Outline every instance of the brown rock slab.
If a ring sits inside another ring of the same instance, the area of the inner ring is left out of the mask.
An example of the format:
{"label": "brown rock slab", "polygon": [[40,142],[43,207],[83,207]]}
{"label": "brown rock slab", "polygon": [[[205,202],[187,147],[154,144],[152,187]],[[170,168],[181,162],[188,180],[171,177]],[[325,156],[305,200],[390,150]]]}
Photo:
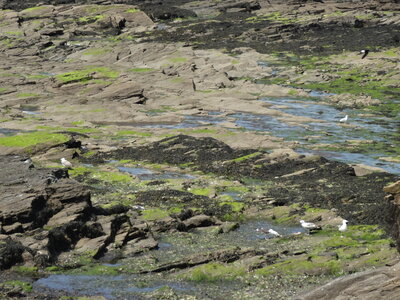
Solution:
{"label": "brown rock slab", "polygon": [[325,300],[338,299],[342,300],[353,299],[366,299],[370,300],[377,299],[398,299],[400,294],[400,262],[392,266],[387,266],[367,271],[357,273],[342,277],[341,277],[311,291],[302,295],[295,297],[296,300],[309,300],[316,299]]}
{"label": "brown rock slab", "polygon": [[387,193],[396,194],[400,194],[400,181],[398,181],[385,187],[384,190]]}

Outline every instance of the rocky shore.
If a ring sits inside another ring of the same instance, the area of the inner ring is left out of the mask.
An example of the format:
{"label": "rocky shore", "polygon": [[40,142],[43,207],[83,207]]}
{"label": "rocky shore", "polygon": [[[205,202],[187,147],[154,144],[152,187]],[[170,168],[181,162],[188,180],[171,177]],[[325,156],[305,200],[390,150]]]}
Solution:
{"label": "rocky shore", "polygon": [[[381,299],[395,299],[399,292],[398,277],[400,242],[400,167],[399,49],[400,7],[398,1],[221,1],[84,1],[4,1],[0,2],[0,216],[0,297],[9,299],[217,299],[228,297],[239,299]],[[314,222],[320,230],[308,231],[300,226],[299,220]],[[350,222],[344,233],[337,229],[344,219]],[[69,160],[73,166],[67,169],[60,164],[61,157]],[[362,49],[370,49],[369,55],[363,60],[358,53]],[[281,233],[280,238],[268,234],[268,227]],[[338,122],[345,113],[351,115],[347,123]]]}

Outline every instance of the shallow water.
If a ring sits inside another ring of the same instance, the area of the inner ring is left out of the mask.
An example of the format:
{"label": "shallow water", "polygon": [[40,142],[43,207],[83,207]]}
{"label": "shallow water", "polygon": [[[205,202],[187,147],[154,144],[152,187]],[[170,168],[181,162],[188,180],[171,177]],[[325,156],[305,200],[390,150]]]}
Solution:
{"label": "shallow water", "polygon": [[129,173],[135,176],[141,180],[153,180],[174,179],[195,179],[196,177],[192,175],[183,173],[172,172],[166,171],[160,172],[156,172],[150,169],[142,167],[129,167],[119,166],[121,167],[117,167],[120,171]]}
{"label": "shallow water", "polygon": [[190,128],[208,125],[217,124],[225,121],[224,119],[218,116],[219,112],[210,112],[209,114],[205,115],[189,115],[185,116],[183,121],[177,124],[169,124],[161,123],[145,124],[145,123],[139,126],[146,128],[158,128],[179,129]]}
{"label": "shallow water", "polygon": [[168,286],[177,292],[182,291],[189,291],[195,288],[187,283],[169,282],[164,282],[160,281],[156,282],[144,282],[134,275],[105,276],[95,275],[70,275],[58,274],[37,280],[33,285],[34,289],[39,291],[45,289],[50,289],[58,291],[63,291],[73,295],[86,296],[91,296],[100,295],[108,299],[135,299],[143,294],[156,291],[158,289]]}
{"label": "shallow water", "polygon": [[263,220],[259,220],[255,221],[252,221],[241,224],[237,230],[230,233],[229,234],[239,240],[242,240],[243,243],[247,243],[256,240],[264,239],[275,238],[272,234],[266,234],[256,230],[259,229],[266,229],[264,230],[272,229],[276,231],[283,236],[289,236],[298,233],[303,233],[308,232],[300,226],[288,226],[276,224]]}
{"label": "shallow water", "polygon": [[0,134],[6,136],[11,136],[15,135],[19,132],[23,132],[21,130],[6,128],[0,128]]}
{"label": "shallow water", "polygon": [[21,107],[19,108],[22,112],[26,114],[35,115],[40,114],[40,112],[38,111],[40,108],[39,106],[31,105],[27,105],[25,104],[19,106]]}
{"label": "shallow water", "polygon": [[400,174],[400,164],[393,162],[388,162],[378,159],[378,157],[374,158],[373,156],[360,153],[340,152],[321,150],[297,149],[296,152],[304,154],[314,154],[322,156],[328,159],[330,159],[348,163],[351,164],[364,164],[369,166],[378,167],[390,173],[396,174]]}

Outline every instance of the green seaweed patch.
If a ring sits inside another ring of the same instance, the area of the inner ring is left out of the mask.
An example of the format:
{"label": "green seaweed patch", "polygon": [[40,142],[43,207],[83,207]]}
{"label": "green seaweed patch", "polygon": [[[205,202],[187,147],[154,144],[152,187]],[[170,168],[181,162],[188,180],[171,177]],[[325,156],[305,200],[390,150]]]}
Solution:
{"label": "green seaweed patch", "polygon": [[96,16],[91,16],[81,17],[77,20],[81,23],[88,24],[96,22],[105,18],[105,16],[103,15],[94,15]]}
{"label": "green seaweed patch", "polygon": [[189,190],[187,190],[193,194],[203,196],[209,196],[213,191],[213,189],[211,188],[192,188]]}
{"label": "green seaweed patch", "polygon": [[156,71],[156,70],[152,68],[148,68],[142,67],[144,68],[133,68],[128,70],[128,71],[141,73],[142,72],[147,72]]}
{"label": "green seaweed patch", "polygon": [[79,274],[80,275],[90,275],[88,276],[102,275],[115,276],[119,274],[120,274],[120,267],[116,266],[110,266],[99,264],[90,264],[92,265],[83,266],[83,267],[76,270]]}
{"label": "green seaweed patch", "polygon": [[382,104],[372,106],[372,105],[367,107],[369,110],[380,113],[386,116],[394,117],[398,117],[400,114],[400,104],[395,102],[388,102],[384,103],[380,103]]}
{"label": "green seaweed patch", "polygon": [[54,77],[64,84],[78,82],[85,83],[93,79],[93,73],[98,73],[104,77],[109,78],[116,78],[119,76],[119,72],[110,69],[105,67],[92,67],[86,69],[68,72],[67,73],[59,74]]}
{"label": "green seaweed patch", "polygon": [[72,177],[76,177],[84,175],[94,179],[110,183],[125,183],[123,184],[131,183],[133,179],[132,178],[131,176],[125,173],[122,173],[118,171],[105,171],[97,170],[94,168],[92,168],[84,166],[78,166],[70,170],[69,173]]}
{"label": "green seaweed patch", "polygon": [[269,265],[258,270],[255,273],[262,276],[268,276],[276,274],[297,275],[309,274],[310,275],[335,275],[337,276],[343,274],[342,266],[340,261],[319,256],[315,257],[303,257],[298,258],[290,259],[270,265]]}
{"label": "green seaweed patch", "polygon": [[241,202],[233,201],[226,201],[224,202],[220,202],[221,207],[222,206],[227,205],[231,207],[232,212],[241,212],[243,211],[245,207],[245,203]]}
{"label": "green seaweed patch", "polygon": [[37,6],[33,7],[27,8],[21,11],[21,13],[30,12],[43,9],[48,8],[45,6]]}
{"label": "green seaweed patch", "polygon": [[27,93],[21,93],[17,94],[17,97],[20,98],[35,98],[39,97],[39,94],[33,93],[29,93],[25,92]]}
{"label": "green seaweed patch", "polygon": [[230,161],[237,162],[242,162],[256,157],[262,155],[262,153],[260,152],[256,152],[243,156],[239,157],[232,160]]}
{"label": "green seaweed patch", "polygon": [[155,220],[162,219],[167,217],[171,214],[175,213],[179,213],[183,210],[181,208],[177,207],[167,209],[155,208],[146,209],[142,211],[142,218],[145,220]]}
{"label": "green seaweed patch", "polygon": [[57,266],[51,266],[47,267],[44,269],[46,272],[53,273],[58,273],[62,271],[63,269],[61,267]]}
{"label": "green seaweed patch", "polygon": [[174,58],[169,58],[169,61],[173,63],[182,63],[187,62],[188,59],[185,57],[172,57]]}
{"label": "green seaweed patch", "polygon": [[131,13],[136,13],[140,11],[140,10],[135,8],[132,8],[128,9],[124,12]]}
{"label": "green seaweed patch", "polygon": [[29,147],[34,146],[40,144],[61,144],[67,142],[69,139],[69,137],[65,135],[56,133],[52,133],[44,131],[36,131],[38,132],[21,133],[15,136],[3,137],[0,138],[0,145],[8,147]]}
{"label": "green seaweed patch", "polygon": [[24,281],[16,280],[12,280],[10,281],[6,281],[0,284],[0,286],[5,287],[14,287],[23,288],[21,289],[25,292],[31,292],[33,288],[31,284],[31,283]]}
{"label": "green seaweed patch", "polygon": [[239,266],[231,264],[225,264],[218,262],[212,262],[199,266],[195,267],[187,271],[183,274],[179,276],[185,280],[197,282],[201,283],[211,283],[221,281],[229,281],[237,279],[242,276],[246,275],[247,271],[244,266]]}
{"label": "green seaweed patch", "polygon": [[31,275],[36,275],[38,271],[38,267],[32,266],[15,266],[11,268],[13,269],[12,270],[19,273],[26,275],[33,276]]}
{"label": "green seaweed patch", "polygon": [[7,34],[5,35],[16,36],[23,36],[23,32],[21,31],[8,31],[3,33]]}
{"label": "green seaweed patch", "polygon": [[82,55],[86,55],[87,56],[91,55],[92,56],[96,56],[103,55],[110,52],[110,49],[95,48],[91,48],[83,52]]}
{"label": "green seaweed patch", "polygon": [[113,183],[128,183],[132,182],[132,177],[129,175],[116,171],[117,172],[109,171],[97,171],[93,173],[92,174],[92,178],[103,181]]}

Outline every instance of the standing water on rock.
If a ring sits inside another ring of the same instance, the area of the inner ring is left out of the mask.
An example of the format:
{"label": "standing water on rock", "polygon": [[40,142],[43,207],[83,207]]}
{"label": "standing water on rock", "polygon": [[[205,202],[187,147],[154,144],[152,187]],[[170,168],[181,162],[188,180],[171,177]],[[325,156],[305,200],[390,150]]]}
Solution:
{"label": "standing water on rock", "polygon": [[[121,4],[95,1],[18,1],[0,1],[0,195],[0,299],[55,299],[96,298],[113,299],[304,299],[368,298],[397,299],[400,293],[398,267],[399,232],[400,116],[399,56],[400,4],[396,0],[336,1],[231,0],[227,1],[125,1]],[[315,224],[315,228],[303,228],[304,222]],[[348,221],[346,230],[339,230],[344,220]]]}

